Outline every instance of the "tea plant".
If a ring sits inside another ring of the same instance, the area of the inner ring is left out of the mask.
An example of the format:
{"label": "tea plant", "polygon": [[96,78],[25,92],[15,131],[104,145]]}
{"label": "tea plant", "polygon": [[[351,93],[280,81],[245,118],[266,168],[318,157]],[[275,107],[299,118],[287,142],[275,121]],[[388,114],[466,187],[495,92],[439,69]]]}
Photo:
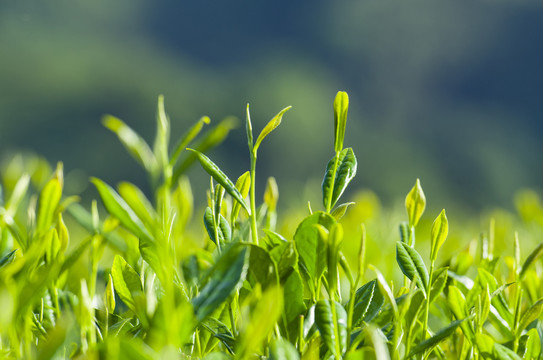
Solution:
{"label": "tea plant", "polygon": [[[370,239],[363,224],[357,224],[359,237],[346,236],[351,202],[338,203],[357,171],[357,160],[352,148],[344,146],[349,100],[346,92],[338,92],[334,102],[334,149],[323,176],[321,211],[309,204],[293,235],[281,234],[277,226],[278,187],[273,177],[268,179],[262,203],[258,206],[255,192],[257,153],[264,139],[277,129],[290,106],[282,110],[267,123],[254,142],[252,119],[247,105],[246,122],[250,169],[234,181],[204,153],[221,142],[233,126],[227,119],[200,137],[209,118],[203,117],[171,148],[170,143],[170,121],[160,96],[157,111],[157,132],[153,147],[121,120],[107,115],[103,121],[147,173],[151,184],[150,198],[135,185],[124,181],[115,188],[97,178],[91,179],[107,212],[100,212],[95,200],[87,210],[76,197],[64,195],[63,164],[59,164],[47,182],[39,181],[48,165],[22,166],[28,173],[15,176],[8,169],[4,175],[4,191],[0,191],[0,351],[5,358],[212,359],[264,358],[275,359],[447,359],[537,359],[541,357],[543,294],[541,285],[543,244],[537,245],[522,262],[518,235],[514,239],[514,256],[502,256],[495,248],[495,221],[485,235],[439,261],[439,251],[448,239],[449,225],[445,210],[438,213],[429,232],[422,232],[419,223],[426,208],[426,198],[418,178],[405,200],[406,221],[400,223],[395,262],[404,279],[399,284],[384,277],[378,254],[368,252],[368,244],[377,242],[383,250],[389,239]],[[193,195],[185,171],[196,159],[211,178],[205,211],[195,222],[203,222],[206,239],[203,246],[195,248],[188,229],[193,211]],[[543,226],[543,210],[534,194],[526,193],[519,200],[520,215]],[[342,251],[356,242],[357,255]]]}

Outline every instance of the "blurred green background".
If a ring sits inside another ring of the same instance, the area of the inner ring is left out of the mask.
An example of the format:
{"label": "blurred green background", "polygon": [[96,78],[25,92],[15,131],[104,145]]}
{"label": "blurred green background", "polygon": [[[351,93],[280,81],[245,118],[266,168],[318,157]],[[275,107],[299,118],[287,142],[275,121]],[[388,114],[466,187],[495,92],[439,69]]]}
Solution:
{"label": "blurred green background", "polygon": [[[244,120],[246,103],[250,103],[254,130],[258,132],[271,117],[288,104],[293,106],[279,129],[266,140],[259,153],[258,175],[261,191],[268,175],[276,176],[284,205],[290,195],[303,202],[306,195],[320,200],[320,182],[327,162],[332,156],[332,103],[337,90],[346,90],[351,98],[346,146],[352,146],[359,160],[358,174],[349,189],[371,188],[386,204],[405,196],[418,176],[421,180],[432,209],[456,207],[470,212],[497,206],[512,207],[513,194],[521,187],[540,188],[543,181],[542,153],[543,79],[543,4],[538,1],[419,1],[391,0],[369,1],[241,1],[47,0],[4,0],[0,4],[0,157],[7,158],[20,151],[31,151],[45,156],[50,162],[63,161],[72,183],[72,191],[98,197],[86,180],[91,174],[112,183],[127,179],[145,188],[145,174],[99,121],[106,112],[118,116],[152,142],[157,96],[164,93],[167,113],[171,116],[174,140],[203,115],[209,115],[214,123],[231,114]],[[210,156],[234,179],[249,168],[244,129],[242,125]],[[204,202],[207,178],[197,166],[190,171],[199,201]]]}

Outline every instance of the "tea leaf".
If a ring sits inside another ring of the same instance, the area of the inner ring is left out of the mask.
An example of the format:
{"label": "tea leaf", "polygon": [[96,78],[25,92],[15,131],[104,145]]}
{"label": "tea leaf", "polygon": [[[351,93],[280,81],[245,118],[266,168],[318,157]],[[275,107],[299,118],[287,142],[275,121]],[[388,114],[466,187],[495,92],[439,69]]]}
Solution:
{"label": "tea leaf", "polygon": [[356,174],[357,168],[357,161],[352,148],[347,148],[338,153],[330,160],[327,165],[325,176],[322,183],[323,203],[326,209],[332,209],[350,182]]}
{"label": "tea leaf", "polygon": [[306,310],[306,306],[304,300],[304,291],[303,284],[301,276],[297,270],[293,270],[284,283],[284,315],[288,323],[296,320],[300,314],[302,314]]}
{"label": "tea leaf", "polygon": [[202,130],[203,126],[210,123],[210,119],[208,116],[204,116],[199,119],[199,121],[190,128],[179,141],[175,146],[172,154],[170,160],[170,165],[173,166],[176,164],[179,157],[182,151],[186,149],[186,148]]}
{"label": "tea leaf", "polygon": [[283,307],[283,296],[281,287],[273,286],[264,292],[251,313],[249,324],[242,333],[239,345],[239,349],[236,353],[241,358],[245,358],[252,353],[268,338],[281,314]]}
{"label": "tea leaf", "polygon": [[345,133],[347,118],[348,109],[349,103],[349,98],[347,92],[339,91],[336,96],[334,103],[334,129],[335,135],[334,148],[336,152],[342,152]]}
{"label": "tea leaf", "polygon": [[99,192],[108,212],[119,220],[123,226],[139,237],[147,240],[152,241],[152,237],[147,230],[141,220],[126,202],[114,189],[98,178],[92,178],[91,181],[96,187]]}
{"label": "tea leaf", "polygon": [[287,341],[282,339],[274,340],[270,345],[270,360],[299,360],[300,357],[296,349],[291,343]]}
{"label": "tea leaf", "polygon": [[524,355],[524,359],[538,359],[540,355],[541,351],[541,345],[539,336],[536,328],[533,328],[528,331],[527,335],[526,346],[526,351]]}
{"label": "tea leaf", "polygon": [[113,279],[111,274],[108,275],[108,280],[106,286],[104,303],[107,311],[109,313],[113,313],[115,309],[115,295],[114,288]]}
{"label": "tea leaf", "polygon": [[51,225],[55,216],[55,212],[62,196],[63,180],[63,176],[62,163],[59,163],[54,176],[45,186],[40,194],[39,207],[36,230],[39,232],[45,232]]}
{"label": "tea leaf", "polygon": [[408,357],[410,357],[425,351],[430,350],[448,337],[452,335],[455,331],[466,319],[463,319],[454,321],[449,325],[444,328],[440,329],[436,334],[429,338],[419,343],[413,348]]}
{"label": "tea leaf", "polygon": [[[199,140],[192,145],[192,148],[202,153],[204,153],[222,143],[226,138],[231,130],[237,127],[238,119],[230,117],[223,120],[210,130],[203,134]],[[188,152],[186,158],[182,159],[176,167],[174,168],[172,178],[172,183],[176,183],[180,176],[186,172],[187,170],[198,158],[194,152]]]}
{"label": "tea leaf", "polygon": [[116,255],[114,259],[111,274],[116,292],[121,300],[132,310],[136,312],[136,306],[134,300],[135,297],[141,294],[143,290],[140,278],[133,268],[120,256]]}
{"label": "tea leaf", "polygon": [[444,210],[442,210],[438,217],[435,220],[432,226],[431,231],[431,254],[430,258],[433,262],[437,258],[437,254],[440,248],[445,241],[447,237],[448,233],[448,221]]}
{"label": "tea leaf", "polygon": [[327,247],[318,234],[317,228],[315,225],[319,224],[328,229],[335,223],[335,219],[330,215],[323,212],[316,212],[307,217],[299,224],[294,237],[294,241],[299,255],[302,262],[307,269],[313,281],[317,281],[321,276],[323,274],[327,264]]}
{"label": "tea leaf", "polygon": [[345,214],[349,206],[356,204],[353,202],[347,202],[349,203],[344,203],[340,205],[333,210],[331,214],[335,219],[339,221]]}
{"label": "tea leaf", "polygon": [[405,204],[409,220],[409,226],[416,226],[425,209],[426,205],[426,199],[422,188],[420,184],[420,180],[417,178],[415,185],[408,194],[405,201]]}
{"label": "tea leaf", "polygon": [[346,349],[347,343],[347,314],[344,308],[339,303],[335,302],[335,316],[334,316],[331,303],[327,300],[319,300],[315,307],[315,322],[327,348],[333,354],[335,358],[340,358]]}
{"label": "tea leaf", "polygon": [[119,193],[126,202],[135,213],[144,223],[147,227],[152,229],[155,222],[158,217],[155,210],[153,206],[142,191],[135,185],[127,182],[121,182],[118,187]]}
{"label": "tea leaf", "polygon": [[14,249],[16,250],[13,250],[4,256],[0,259],[0,268],[4,266],[8,265],[13,261],[15,257],[15,253],[16,253],[18,249]]}
{"label": "tea leaf", "polygon": [[413,248],[402,242],[398,241],[396,245],[396,259],[403,273],[412,281],[416,278],[416,281],[419,287],[424,293],[426,298],[428,291],[429,274],[420,254]]}
{"label": "tea leaf", "polygon": [[[250,188],[250,171],[247,171],[238,178],[235,185],[237,190],[239,191],[243,199],[244,199],[248,196]],[[231,219],[232,225],[233,227],[241,209],[241,203],[235,201],[232,206]]]}
{"label": "tea leaf", "polygon": [[205,277],[202,282],[203,286],[200,291],[197,297],[192,300],[198,323],[208,316],[220,305],[224,302],[237,287],[241,285],[246,276],[248,264],[246,260],[248,256],[248,250],[246,246],[239,244],[234,244],[225,251],[221,255]]}
{"label": "tea leaf", "polygon": [[524,312],[521,318],[517,330],[517,335],[520,335],[522,331],[528,327],[532,322],[539,318],[540,315],[543,310],[543,298],[540,299]]}
{"label": "tea leaf", "polygon": [[355,327],[360,325],[362,321],[368,323],[376,317],[384,303],[384,298],[379,289],[377,281],[374,279],[361,287],[356,291],[353,315],[353,326]]}
{"label": "tea leaf", "polygon": [[206,172],[212,176],[214,180],[218,182],[235,200],[239,202],[244,209],[250,214],[250,210],[239,191],[227,176],[223,173],[221,169],[206,156],[200,152],[196,150],[188,148],[187,150],[189,150],[196,154],[202,166]]}
{"label": "tea leaf", "polygon": [[219,223],[217,228],[218,238],[216,240],[215,229],[215,220],[211,208],[207,207],[204,214],[204,224],[208,234],[210,238],[216,245],[221,247],[230,242],[231,240],[231,230],[230,226],[224,216],[219,215]]}
{"label": "tea leaf", "polygon": [[168,156],[168,149],[170,137],[170,120],[168,116],[165,111],[164,104],[164,96],[160,95],[158,99],[157,114],[156,116],[157,128],[155,141],[153,146],[155,159],[160,163],[162,169],[166,169],[169,163]]}
{"label": "tea leaf", "polygon": [[121,120],[111,115],[105,115],[102,120],[103,125],[117,135],[118,138],[128,151],[147,172],[151,174],[156,172],[158,168],[157,160],[153,152],[145,141],[132,129]]}
{"label": "tea leaf", "polygon": [[519,279],[523,279],[527,270],[533,262],[534,263],[543,253],[543,243],[540,243],[530,254],[526,259],[523,264],[520,270],[519,275]]}
{"label": "tea leaf", "polygon": [[291,109],[291,105],[282,110],[275,116],[271,119],[261,132],[257,139],[252,150],[255,154],[264,138],[276,128],[280,125],[283,116],[285,112]]}

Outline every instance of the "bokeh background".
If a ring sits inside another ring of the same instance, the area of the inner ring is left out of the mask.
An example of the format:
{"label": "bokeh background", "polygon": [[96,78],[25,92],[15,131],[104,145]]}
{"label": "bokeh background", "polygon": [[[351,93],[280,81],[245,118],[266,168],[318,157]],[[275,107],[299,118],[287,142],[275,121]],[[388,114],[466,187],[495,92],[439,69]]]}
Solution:
{"label": "bokeh background", "polygon": [[[332,103],[337,90],[345,90],[351,95],[346,145],[354,148],[360,168],[351,189],[371,188],[385,204],[404,198],[418,176],[421,180],[431,208],[454,207],[468,213],[497,206],[512,207],[513,194],[522,187],[539,189],[543,183],[543,120],[543,4],[539,1],[415,1],[393,0],[367,1],[255,1],[35,0],[4,0],[0,4],[0,157],[6,159],[23,150],[43,155],[52,163],[63,160],[66,172],[75,179],[72,191],[98,197],[86,180],[91,174],[112,183],[128,180],[145,187],[145,174],[99,121],[106,112],[118,116],[152,142],[157,96],[164,93],[174,140],[203,115],[209,115],[214,123],[230,115],[240,118],[240,125],[211,156],[234,179],[249,168],[243,124],[246,102],[251,104],[252,122],[257,131],[284,106],[293,105],[280,128],[266,140],[259,154],[259,184],[261,190],[267,176],[276,176],[284,203],[313,193],[319,199],[319,185],[327,162],[332,156]],[[203,203],[206,180],[202,170],[195,166],[190,175]]]}

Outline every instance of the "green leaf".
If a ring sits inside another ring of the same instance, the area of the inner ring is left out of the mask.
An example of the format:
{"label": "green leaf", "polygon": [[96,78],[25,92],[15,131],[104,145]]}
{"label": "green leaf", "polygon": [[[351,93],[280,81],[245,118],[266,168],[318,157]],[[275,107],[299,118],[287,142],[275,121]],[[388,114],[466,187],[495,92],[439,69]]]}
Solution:
{"label": "green leaf", "polygon": [[534,263],[543,253],[543,242],[542,242],[534,249],[526,259],[523,264],[520,270],[519,275],[519,280],[523,279],[525,275],[527,270],[533,262]]}
{"label": "green leaf", "polygon": [[108,280],[106,285],[106,289],[104,295],[104,302],[106,309],[108,313],[112,313],[114,312],[116,303],[115,302],[115,295],[114,288],[113,279],[111,274],[108,275]]}
{"label": "green leaf", "polygon": [[318,233],[318,229],[315,225],[320,224],[329,230],[336,221],[332,216],[323,212],[316,212],[305,218],[299,225],[294,236],[294,240],[300,258],[314,282],[318,280],[324,272],[327,265],[327,249],[326,245],[322,240]]}
{"label": "green leaf", "polygon": [[156,172],[158,167],[157,159],[148,145],[138,134],[121,120],[110,115],[105,115],[102,120],[103,125],[117,135],[117,136],[126,149],[147,172],[151,174]]}
{"label": "green leaf", "polygon": [[398,241],[396,245],[396,259],[403,273],[412,281],[416,278],[416,281],[419,287],[424,293],[426,298],[428,291],[429,274],[420,254],[413,248],[402,242]]}
{"label": "green leaf", "polygon": [[425,351],[430,350],[448,337],[452,335],[455,331],[466,319],[463,319],[454,321],[449,325],[444,328],[440,329],[436,334],[429,338],[417,344],[412,350],[408,357],[410,357]]}
{"label": "green leaf", "polygon": [[448,233],[448,221],[444,210],[443,209],[435,220],[432,226],[431,231],[431,254],[430,258],[433,262],[437,258],[437,254],[440,248],[446,240]]}
{"label": "green leaf", "polygon": [[541,345],[539,336],[538,332],[536,328],[533,328],[528,331],[527,335],[526,346],[526,351],[524,355],[524,359],[538,359],[540,355],[541,351]]}
{"label": "green leaf", "polygon": [[405,204],[409,220],[409,226],[416,226],[425,209],[426,205],[426,199],[422,188],[419,179],[417,179],[415,185],[408,194],[405,201]]}
{"label": "green leaf", "polygon": [[518,328],[516,329],[517,333],[517,336],[519,336],[525,328],[526,329],[534,320],[538,319],[543,309],[543,298],[540,299],[524,312],[520,320]]}
{"label": "green leaf", "polygon": [[267,181],[263,199],[265,204],[268,206],[269,211],[276,211],[276,208],[279,196],[279,192],[277,183],[275,178],[271,176],[267,178]]}
{"label": "green leaf", "polygon": [[164,104],[164,96],[160,95],[158,99],[157,113],[156,117],[157,125],[157,129],[156,136],[154,144],[154,155],[157,160],[160,164],[163,169],[167,167],[169,162],[168,157],[168,150],[170,135],[170,120],[168,116],[165,111]]}
{"label": "green leaf", "polygon": [[282,288],[275,286],[271,286],[264,292],[254,308],[251,312],[249,324],[240,332],[240,338],[239,347],[236,352],[240,359],[247,358],[249,355],[254,353],[271,334],[282,312],[283,306],[283,297]]}
{"label": "green leaf", "polygon": [[336,152],[339,152],[343,150],[343,145],[345,133],[347,118],[349,102],[348,93],[341,91],[339,91],[336,96],[334,103],[334,128],[335,136],[334,147]]}
{"label": "green leaf", "polygon": [[306,310],[306,306],[304,300],[304,291],[303,284],[301,276],[297,270],[294,270],[286,280],[284,284],[284,315],[288,323],[290,323],[297,320],[300,315]]}
{"label": "green leaf", "polygon": [[188,148],[187,150],[189,150],[196,154],[202,166],[207,173],[212,176],[214,180],[218,182],[234,199],[239,202],[244,209],[250,214],[249,208],[245,202],[243,197],[239,191],[231,181],[221,169],[206,156],[200,152],[196,150]]}
{"label": "green leaf", "polygon": [[246,133],[248,142],[248,146],[251,153],[253,153],[254,149],[253,137],[252,124],[250,115],[249,104],[247,104],[246,111]]}
{"label": "green leaf", "polygon": [[253,148],[253,152],[256,153],[260,145],[264,138],[276,128],[280,125],[283,116],[285,112],[289,110],[291,107],[290,105],[282,110],[275,116],[271,119],[261,132],[256,141]]}
{"label": "green leaf", "polygon": [[349,206],[356,204],[353,202],[347,202],[349,203],[344,203],[335,208],[332,212],[331,215],[338,221],[344,216]]}
{"label": "green leaf", "polygon": [[55,214],[62,195],[63,181],[63,176],[62,163],[59,163],[54,176],[45,186],[40,194],[36,232],[42,233],[48,230],[51,226],[55,217]]}
{"label": "green leaf", "polygon": [[143,222],[148,228],[152,229],[158,217],[151,203],[147,198],[143,192],[135,185],[127,182],[121,182],[118,187],[119,193],[135,213]]}
{"label": "green leaf", "polygon": [[353,319],[353,326],[356,327],[360,325],[362,321],[367,323],[376,317],[384,303],[384,298],[379,289],[376,278],[359,288],[356,292],[354,300]]}
{"label": "green leaf", "polygon": [[[238,123],[238,119],[232,117],[228,117],[220,122],[214,127],[201,136],[199,140],[192,145],[193,148],[202,153],[204,153],[222,143],[226,138],[231,130],[237,127]],[[185,173],[190,166],[199,158],[193,152],[188,152],[186,157],[182,159],[174,169],[172,179],[172,183],[176,183],[180,176]]]}
{"label": "green leaf", "polygon": [[446,286],[448,278],[448,268],[441,268],[434,272],[432,284],[430,292],[430,303],[434,302],[444,290]]}
{"label": "green leaf", "polygon": [[108,212],[119,220],[123,226],[140,238],[143,238],[152,242],[152,237],[147,230],[141,220],[127,203],[114,189],[98,178],[92,178],[91,181],[96,187]]}
{"label": "green leaf", "polygon": [[270,360],[299,360],[300,358],[298,352],[294,346],[289,342],[285,340],[281,339],[277,339],[270,344]]}
{"label": "green leaf", "polygon": [[156,245],[153,238],[140,219],[126,202],[115,190],[101,180],[93,177],[91,180],[98,190],[105,206],[109,213],[118,219],[122,225],[134,234],[139,238],[139,245],[141,254],[144,259],[153,269],[159,276],[161,273],[160,268],[160,262],[156,253]]}
{"label": "green leaf", "polygon": [[205,285],[201,289],[197,297],[191,301],[195,309],[196,317],[199,322],[209,315],[230,296],[230,294],[244,281],[247,271],[248,263],[247,259],[248,255],[248,250],[246,246],[241,244],[234,244],[223,252],[201,283]]}
{"label": "green leaf", "polygon": [[[275,246],[269,252],[269,253],[276,265],[279,278],[282,283],[289,276],[296,266],[298,262],[298,255],[295,249],[295,244],[292,242],[277,240],[282,242]],[[266,236],[279,235],[269,231],[266,231]]]}
{"label": "green leaf", "polygon": [[4,266],[8,265],[13,261],[15,257],[15,253],[16,253],[18,249],[16,249],[3,256],[0,260],[0,268]]}
{"label": "green leaf", "polygon": [[[464,319],[468,317],[468,313],[466,307],[466,301],[464,296],[460,290],[454,285],[450,285],[448,288],[448,301],[449,307],[453,313],[456,319],[460,320]],[[469,322],[462,322],[460,325],[463,332],[466,337],[472,344],[475,339],[475,334],[473,328]]]}
{"label": "green leaf", "polygon": [[329,351],[333,354],[335,358],[341,358],[342,354],[345,352],[347,344],[347,314],[344,308],[337,302],[334,303],[336,315],[335,322],[331,302],[327,300],[319,300],[315,306],[315,322],[323,340]]}
{"label": "green leaf", "polygon": [[322,183],[323,199],[323,203],[326,209],[332,209],[350,182],[356,174],[357,168],[357,161],[352,148],[347,148],[338,153],[328,162],[324,178]]}
{"label": "green leaf", "polygon": [[143,290],[140,278],[133,268],[120,256],[116,255],[114,259],[111,273],[115,290],[121,300],[132,310],[136,312],[135,302],[134,299],[142,294]]}
{"label": "green leaf", "polygon": [[221,247],[230,242],[231,240],[231,229],[229,224],[223,215],[219,215],[219,221],[220,223],[217,229],[218,239],[216,239],[215,228],[215,222],[213,214],[211,208],[207,207],[204,213],[204,224],[208,234],[210,238],[216,245]]}
{"label": "green leaf", "polygon": [[247,246],[250,248],[249,263],[249,274],[253,276],[256,281],[261,284],[263,289],[267,288],[269,285],[276,284],[278,279],[277,277],[275,265],[269,253],[260,247],[252,244]]}
{"label": "green leaf", "polygon": [[3,215],[4,221],[8,224],[13,224],[13,218],[14,217],[19,205],[27,192],[30,181],[30,176],[27,174],[23,174],[18,180],[7,202],[5,207],[6,211]]}
{"label": "green leaf", "polygon": [[[238,178],[235,185],[236,188],[240,193],[243,199],[244,199],[248,196],[250,188],[250,171],[247,171]],[[231,216],[231,220],[232,226],[234,226],[239,214],[241,207],[241,203],[237,202],[233,202]]]}
{"label": "green leaf", "polygon": [[175,165],[182,151],[186,149],[186,148],[194,139],[201,131],[204,125],[210,123],[210,119],[208,116],[204,116],[199,119],[199,121],[191,127],[179,141],[174,148],[175,149],[171,156],[170,161],[170,165],[173,166]]}

